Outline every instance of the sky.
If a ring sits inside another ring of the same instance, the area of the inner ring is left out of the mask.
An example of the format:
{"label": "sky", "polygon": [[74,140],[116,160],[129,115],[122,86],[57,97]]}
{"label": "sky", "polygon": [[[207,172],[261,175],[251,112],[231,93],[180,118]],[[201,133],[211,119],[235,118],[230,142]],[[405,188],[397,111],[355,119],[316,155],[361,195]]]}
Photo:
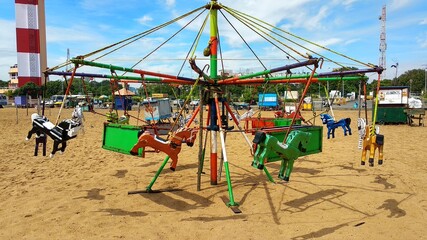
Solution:
{"label": "sky", "polygon": [[[364,63],[379,64],[381,23],[379,19],[383,5],[387,7],[386,36],[386,70],[383,78],[391,79],[409,70],[427,68],[427,5],[424,0],[289,0],[285,1],[269,0],[248,0],[244,1],[226,0],[217,0],[220,4],[261,20],[300,37],[294,41],[302,43],[293,47],[283,39],[279,40],[286,43],[278,49],[263,38],[266,34],[257,34],[240,23],[223,9],[218,15],[221,53],[226,61],[219,67],[234,73],[259,71],[262,65],[255,58],[260,59],[265,68],[273,68],[293,63],[287,56],[299,60],[303,59],[300,54],[306,54],[308,48],[314,57],[324,56],[343,65],[361,68],[365,66],[336,54],[329,54],[325,50],[301,40],[305,39]],[[67,49],[71,58],[89,53],[160,25],[207,4],[207,0],[178,1],[174,0],[129,0],[125,1],[107,0],[100,1],[86,0],[45,1],[48,67],[52,67],[67,61]],[[208,63],[202,51],[208,45],[209,35],[209,21],[199,41],[195,41],[198,31],[202,28],[207,12],[199,11],[191,15],[132,43],[96,61],[126,67],[130,67],[169,74],[195,77],[186,59],[187,53],[196,58],[196,62],[201,69]],[[9,80],[8,72],[9,67],[17,63],[14,1],[0,0],[0,80]],[[83,67],[79,71],[86,72],[110,74],[103,69]],[[337,66],[326,60],[319,72],[328,72]],[[190,51],[193,43],[197,46],[194,53]],[[376,74],[368,74],[371,79],[377,78]],[[307,72],[299,69],[293,72]],[[390,65],[398,65],[397,69]]]}

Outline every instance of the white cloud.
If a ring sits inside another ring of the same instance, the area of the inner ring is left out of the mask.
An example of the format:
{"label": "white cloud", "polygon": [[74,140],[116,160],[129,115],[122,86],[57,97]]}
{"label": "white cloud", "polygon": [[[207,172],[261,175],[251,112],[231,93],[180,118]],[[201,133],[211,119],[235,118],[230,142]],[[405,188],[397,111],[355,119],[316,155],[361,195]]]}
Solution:
{"label": "white cloud", "polygon": [[333,5],[338,6],[342,5],[346,10],[347,8],[347,10],[352,8],[358,0],[334,0],[330,3]]}
{"label": "white cloud", "polygon": [[8,73],[10,66],[11,66],[17,63],[16,43],[15,26],[15,21],[11,21],[5,20],[0,19],[0,29],[2,29],[0,32],[0,79],[4,81],[8,81],[9,77]]}
{"label": "white cloud", "polygon": [[118,11],[130,10],[135,9],[135,6],[141,5],[141,4],[140,0],[128,0],[124,1],[110,0],[97,1],[89,0],[80,0],[79,5],[83,10],[88,12],[88,14],[100,16],[105,16],[110,15],[117,14]]}
{"label": "white cloud", "polygon": [[141,24],[142,25],[147,25],[147,23],[152,21],[153,19],[153,18],[147,15],[145,15],[137,19],[137,22]]}
{"label": "white cloud", "polygon": [[389,2],[391,3],[387,5],[387,10],[394,11],[401,9],[406,7],[412,3],[412,0],[392,0]]}
{"label": "white cloud", "polygon": [[46,29],[47,35],[47,39],[46,39],[48,43],[57,42],[62,42],[91,41],[95,41],[101,37],[101,36],[97,34],[92,30],[75,27],[64,28],[58,27],[53,27],[47,26],[47,31]]}
{"label": "white cloud", "polygon": [[418,38],[417,41],[421,48],[427,48],[427,33],[424,33],[422,37]]}
{"label": "white cloud", "polygon": [[422,25],[426,25],[427,23],[427,19],[424,19],[418,24]]}
{"label": "white cloud", "polygon": [[311,17],[309,21],[304,21],[305,23],[303,26],[307,29],[311,31],[317,30],[321,30],[323,28],[322,25],[322,20],[324,20],[328,15],[329,11],[328,7],[324,6],[322,6],[318,11],[318,12],[315,16]]}
{"label": "white cloud", "polygon": [[345,41],[344,43],[345,45],[349,45],[356,42],[360,41],[360,38],[356,38],[354,39],[350,39]]}
{"label": "white cloud", "polygon": [[175,5],[175,0],[166,0],[166,5],[169,7],[171,7]]}

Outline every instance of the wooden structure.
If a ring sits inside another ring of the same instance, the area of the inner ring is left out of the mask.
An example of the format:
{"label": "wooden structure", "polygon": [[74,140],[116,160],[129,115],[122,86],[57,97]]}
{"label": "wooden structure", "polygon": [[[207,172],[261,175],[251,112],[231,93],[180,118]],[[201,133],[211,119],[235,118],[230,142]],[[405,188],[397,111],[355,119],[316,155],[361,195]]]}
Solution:
{"label": "wooden structure", "polygon": [[425,110],[424,108],[407,108],[403,110],[406,113],[407,117],[407,122],[409,126],[416,126],[416,125],[420,126],[424,126]]}

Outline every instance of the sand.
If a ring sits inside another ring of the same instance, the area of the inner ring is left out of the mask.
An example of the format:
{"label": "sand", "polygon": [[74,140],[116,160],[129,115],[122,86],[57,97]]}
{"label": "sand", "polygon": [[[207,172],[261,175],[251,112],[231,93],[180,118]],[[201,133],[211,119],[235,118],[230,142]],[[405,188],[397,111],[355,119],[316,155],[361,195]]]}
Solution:
{"label": "sand", "polygon": [[[241,214],[236,214],[227,207],[228,197],[227,185],[224,171],[218,185],[210,185],[208,153],[202,178],[201,191],[196,189],[198,144],[190,148],[185,146],[181,152],[177,170],[173,172],[166,168],[153,186],[153,190],[165,190],[160,193],[128,195],[128,191],[145,189],[165,157],[163,153],[149,154],[143,158],[118,153],[102,149],[103,116],[85,113],[85,133],[69,141],[67,150],[51,159],[46,156],[33,156],[35,140],[25,141],[25,137],[31,126],[30,115],[36,110],[5,108],[0,110],[0,172],[0,239],[250,239],[425,239],[427,232],[427,184],[426,143],[427,127],[412,127],[405,125],[388,125],[380,127],[381,133],[385,135],[384,165],[371,167],[360,165],[361,152],[357,149],[358,137],[356,123],[359,112],[350,110],[334,111],[337,119],[348,117],[352,119],[353,135],[344,137],[341,129],[337,129],[335,139],[327,139],[324,127],[323,152],[303,157],[297,160],[289,183],[280,182],[276,177],[280,166],[278,162],[267,164],[277,183],[268,182],[264,173],[250,166],[252,161],[249,149],[242,136],[236,132],[228,134],[226,145],[235,200],[240,206]],[[57,118],[58,109],[48,109],[45,115],[53,121]],[[72,111],[65,108],[61,118],[68,118]],[[47,148],[51,152],[53,142],[49,138]],[[312,112],[303,112],[307,119],[311,117]],[[254,137],[248,133],[250,141]]]}

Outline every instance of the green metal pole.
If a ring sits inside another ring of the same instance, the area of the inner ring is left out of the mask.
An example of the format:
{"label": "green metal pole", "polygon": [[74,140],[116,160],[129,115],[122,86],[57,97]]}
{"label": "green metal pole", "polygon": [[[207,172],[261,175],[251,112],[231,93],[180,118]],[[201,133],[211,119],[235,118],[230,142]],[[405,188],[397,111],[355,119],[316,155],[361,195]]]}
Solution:
{"label": "green metal pole", "polygon": [[227,202],[227,206],[238,206],[239,204],[234,201],[234,197],[232,187],[230,174],[229,169],[229,165],[228,161],[224,161],[224,166],[226,174],[226,178],[228,187],[229,196],[230,200],[228,204]]}
{"label": "green metal pole", "polygon": [[160,167],[157,171],[155,175],[150,183],[147,187],[146,190],[147,192],[151,192],[152,191],[152,187],[157,179],[161,172],[164,168],[170,157],[168,156],[167,156]]}
{"label": "green metal pole", "polygon": [[[212,0],[210,7],[210,44],[211,48],[210,65],[210,76],[216,84],[218,80],[218,67],[217,63],[218,43],[218,35],[217,28],[218,30],[217,19],[217,10],[219,7],[216,0]],[[221,126],[221,123],[219,104],[217,93],[216,92],[215,97],[216,106],[218,117],[218,122],[219,127],[221,144],[223,152],[224,162],[224,166],[226,174],[226,178],[227,182],[230,201],[226,206],[238,206],[238,203],[235,202],[233,193],[229,168],[229,164],[227,158],[225,150],[225,141],[224,132]],[[217,136],[215,130],[212,134],[212,141],[216,141]]]}
{"label": "green metal pole", "polygon": [[210,63],[210,75],[211,79],[213,79],[215,83],[217,83],[218,77],[217,71],[218,69],[217,63],[218,57],[217,59],[218,47],[218,35],[217,28],[218,30],[217,19],[217,2],[218,1],[215,0],[211,1],[210,12],[210,44],[211,48]]}
{"label": "green metal pole", "polygon": [[273,178],[265,166],[264,165],[263,169],[267,177],[270,182],[275,183],[274,179]]}
{"label": "green metal pole", "polygon": [[[370,135],[373,136],[375,135],[375,126],[377,118],[378,103],[379,101],[378,97],[380,88],[380,84],[381,76],[379,73],[378,76],[376,92],[375,94],[376,94],[374,105],[374,114],[372,123],[372,127]],[[365,98],[366,100],[366,95]]]}

